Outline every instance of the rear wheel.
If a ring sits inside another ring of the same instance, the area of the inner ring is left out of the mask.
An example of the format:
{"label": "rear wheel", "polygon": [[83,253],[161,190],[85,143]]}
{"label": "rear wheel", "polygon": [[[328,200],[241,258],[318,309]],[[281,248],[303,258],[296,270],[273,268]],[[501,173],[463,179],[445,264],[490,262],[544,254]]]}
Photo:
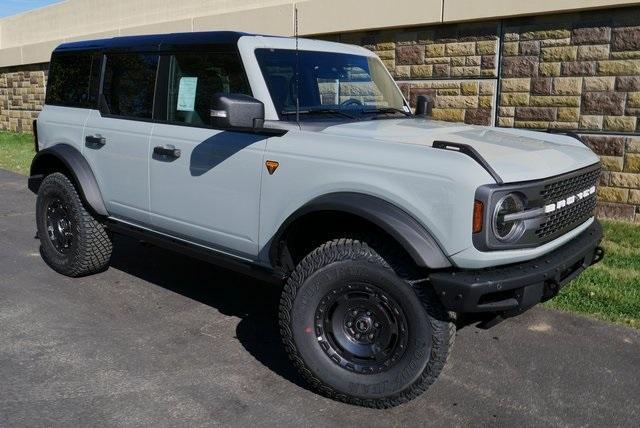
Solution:
{"label": "rear wheel", "polygon": [[36,218],[41,255],[46,263],[55,270],[67,276],[77,277],[99,272],[108,267],[112,249],[112,245],[109,235],[104,227],[84,206],[72,182],[63,173],[54,173],[45,177],[39,189],[36,205]]}
{"label": "rear wheel", "polygon": [[424,392],[435,380],[444,366],[455,336],[455,325],[430,288],[415,286],[397,274],[402,268],[393,269],[394,262],[383,257],[361,240],[338,239],[320,246],[303,259],[289,278],[282,295],[280,310],[280,324],[285,346],[294,363],[313,388],[331,398],[354,404],[380,408],[391,407],[410,400]]}

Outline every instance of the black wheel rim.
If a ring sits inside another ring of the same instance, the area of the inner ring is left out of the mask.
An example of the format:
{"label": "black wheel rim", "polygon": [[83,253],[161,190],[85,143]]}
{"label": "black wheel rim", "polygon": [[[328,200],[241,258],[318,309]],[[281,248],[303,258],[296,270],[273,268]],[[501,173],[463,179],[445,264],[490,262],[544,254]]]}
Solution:
{"label": "black wheel rim", "polygon": [[46,206],[46,226],[48,238],[56,250],[62,253],[66,253],[72,248],[74,241],[73,225],[71,220],[69,207],[59,198],[52,198]]}
{"label": "black wheel rim", "polygon": [[334,363],[349,371],[368,374],[383,372],[393,366],[402,356],[406,349],[408,332],[406,317],[401,307],[389,294],[374,286],[367,284],[348,284],[325,295],[317,307],[315,315],[315,329],[318,342],[325,353]]}

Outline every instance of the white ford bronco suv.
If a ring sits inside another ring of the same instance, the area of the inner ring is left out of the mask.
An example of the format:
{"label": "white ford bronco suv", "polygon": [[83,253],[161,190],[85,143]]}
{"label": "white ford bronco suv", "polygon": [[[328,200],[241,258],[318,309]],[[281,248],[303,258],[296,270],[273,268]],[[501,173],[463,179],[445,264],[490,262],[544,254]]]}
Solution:
{"label": "white ford bronco suv", "polygon": [[437,379],[452,348],[458,314],[484,314],[479,318],[487,327],[556,295],[559,288],[602,257],[602,230],[594,215],[600,165],[598,157],[577,138],[565,135],[454,124],[429,120],[422,99],[415,115],[380,59],[364,48],[322,41],[219,32],[124,37],[63,44],[52,53],[46,103],[35,124],[37,153],[30,169],[29,188],[37,194],[37,227],[43,259],[56,271],[76,278],[108,268],[114,233],[124,234],[284,285],[278,312],[284,347],[301,373],[318,392],[335,399],[370,407],[391,407],[416,397]]}

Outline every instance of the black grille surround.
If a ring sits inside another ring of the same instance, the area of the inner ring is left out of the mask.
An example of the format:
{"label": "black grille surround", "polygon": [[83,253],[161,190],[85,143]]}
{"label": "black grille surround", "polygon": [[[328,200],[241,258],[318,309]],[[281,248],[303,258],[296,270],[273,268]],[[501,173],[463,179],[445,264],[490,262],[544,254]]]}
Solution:
{"label": "black grille surround", "polygon": [[[573,204],[555,212],[548,214],[547,219],[536,230],[536,234],[541,241],[545,241],[549,237],[556,237],[565,232],[581,224],[593,215],[596,207],[596,197],[595,193],[586,198],[579,200]],[[601,168],[596,168],[568,178],[561,178],[556,181],[546,184],[540,194],[546,205],[555,203],[559,200],[575,195],[578,193],[596,186],[601,172]]]}
{"label": "black grille surround", "polygon": [[[482,201],[485,207],[484,220],[485,226],[481,232],[473,235],[473,242],[475,247],[482,251],[525,248],[535,247],[551,241],[570,231],[594,216],[597,198],[595,192],[581,198],[577,195],[597,186],[601,170],[600,162],[590,166],[564,174],[540,180],[502,185],[494,184],[482,186],[476,191],[476,199]],[[491,219],[494,207],[500,198],[511,192],[519,193],[525,199],[525,209],[529,210],[543,207],[563,201],[571,197],[575,197],[575,202],[536,218],[525,220],[525,231],[518,241],[511,243],[500,242],[495,238],[491,225]]]}

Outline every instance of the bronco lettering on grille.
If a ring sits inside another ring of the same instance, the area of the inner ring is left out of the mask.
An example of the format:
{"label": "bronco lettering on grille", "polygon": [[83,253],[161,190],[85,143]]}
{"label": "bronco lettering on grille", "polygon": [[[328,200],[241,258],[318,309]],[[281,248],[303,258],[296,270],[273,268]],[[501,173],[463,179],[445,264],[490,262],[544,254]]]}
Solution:
{"label": "bronco lettering on grille", "polygon": [[586,198],[596,192],[596,186],[591,186],[590,188],[571,196],[551,204],[545,205],[545,213],[550,213],[567,206],[571,205],[576,202]]}

